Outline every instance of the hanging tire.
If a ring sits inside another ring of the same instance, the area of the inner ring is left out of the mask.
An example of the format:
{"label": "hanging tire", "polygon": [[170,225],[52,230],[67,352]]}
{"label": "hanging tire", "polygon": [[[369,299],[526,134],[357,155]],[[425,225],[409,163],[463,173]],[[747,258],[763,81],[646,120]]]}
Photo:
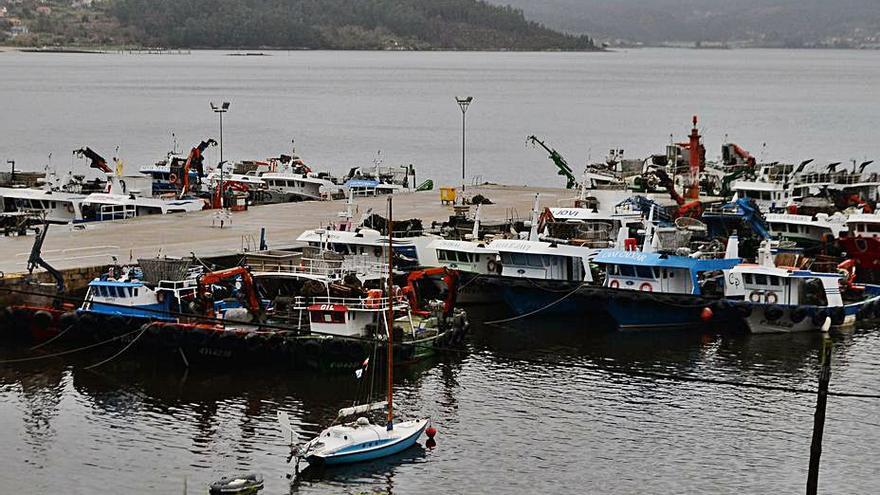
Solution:
{"label": "hanging tire", "polygon": [[811,321],[816,327],[820,327],[824,324],[826,319],[829,315],[825,309],[818,309],[813,315]]}
{"label": "hanging tire", "polygon": [[808,311],[805,307],[796,307],[791,311],[790,316],[791,321],[796,324],[801,322],[807,317]]}
{"label": "hanging tire", "polygon": [[766,320],[771,322],[779,319],[784,314],[784,310],[780,307],[776,305],[772,305],[765,308],[764,313]]}
{"label": "hanging tire", "polygon": [[736,309],[741,317],[748,318],[753,313],[753,308],[751,304],[744,302],[736,305]]}
{"label": "hanging tire", "polygon": [[71,311],[62,314],[59,318],[59,325],[62,331],[73,327],[77,326],[79,322],[79,315],[75,311]]}
{"label": "hanging tire", "polygon": [[37,311],[33,314],[32,321],[35,327],[44,330],[48,328],[52,323],[54,318],[53,318],[52,314],[47,311],[39,310],[41,311]]}
{"label": "hanging tire", "polygon": [[842,307],[836,307],[830,310],[830,315],[832,324],[836,326],[840,325],[844,323],[846,314],[845,313],[845,309]]}

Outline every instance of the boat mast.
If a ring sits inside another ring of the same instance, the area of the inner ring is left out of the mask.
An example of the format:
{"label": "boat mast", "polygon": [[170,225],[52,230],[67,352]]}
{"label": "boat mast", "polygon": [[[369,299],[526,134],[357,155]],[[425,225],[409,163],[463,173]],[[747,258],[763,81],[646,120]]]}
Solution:
{"label": "boat mast", "polygon": [[387,421],[386,427],[388,431],[393,430],[393,338],[393,281],[392,277],[393,263],[393,227],[392,198],[389,194],[388,201],[388,267],[387,290],[388,307],[386,315],[387,331]]}

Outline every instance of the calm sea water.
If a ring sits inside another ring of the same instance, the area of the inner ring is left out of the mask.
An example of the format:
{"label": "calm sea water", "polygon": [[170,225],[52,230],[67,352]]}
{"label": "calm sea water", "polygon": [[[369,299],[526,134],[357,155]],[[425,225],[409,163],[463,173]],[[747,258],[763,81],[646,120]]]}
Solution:
{"label": "calm sea water", "polygon": [[[187,55],[97,55],[0,53],[0,167],[13,158],[21,167],[40,169],[52,152],[52,164],[62,171],[85,164],[72,158],[71,150],[87,144],[109,158],[118,152],[132,168],[159,160],[170,148],[174,131],[183,150],[218,133],[218,122],[208,103],[229,100],[233,105],[224,119],[224,159],[260,159],[288,151],[293,138],[301,155],[319,169],[343,172],[356,165],[370,165],[380,149],[386,164],[415,163],[419,176],[450,184],[460,181],[461,116],[453,95],[476,96],[468,114],[468,176],[516,184],[562,185],[546,155],[524,144],[530,133],[548,140],[578,170],[589,156],[601,160],[610,148],[623,148],[631,158],[663,151],[672,133],[679,139],[689,132],[691,115],[699,113],[710,157],[717,155],[725,136],[770,161],[815,158],[821,162],[880,157],[876,128],[880,105],[880,51],[689,50],[653,49],[600,53],[396,53],[374,52],[271,52],[265,57],[233,57],[224,52],[200,52]],[[216,162],[218,149],[207,160]]]}
{"label": "calm sea water", "polygon": [[[875,125],[880,103],[878,52],[644,50],[602,54],[368,53],[275,53],[267,57],[230,57],[218,52],[176,56],[0,54],[0,157],[38,168],[50,150],[59,169],[73,165],[69,150],[87,144],[111,156],[116,145],[128,163],[145,164],[164,155],[173,129],[184,145],[215,134],[216,122],[207,102],[230,99],[234,106],[225,119],[225,154],[249,159],[284,152],[293,136],[302,154],[319,167],[340,171],[353,164],[368,164],[380,148],[388,163],[414,162],[422,175],[453,182],[459,173],[460,115],[451,95],[472,94],[478,98],[467,115],[472,172],[500,182],[560,184],[544,155],[523,145],[528,133],[546,137],[575,163],[581,163],[592,146],[594,159],[613,145],[636,157],[662,148],[671,131],[683,136],[693,113],[700,113],[711,150],[725,135],[754,150],[767,141],[767,159],[817,158],[836,161],[880,155]],[[506,327],[476,325],[465,351],[397,373],[397,398],[404,413],[432,416],[440,433],[435,449],[416,448],[390,460],[326,472],[295,487],[301,493],[796,493],[804,490],[815,396],[639,377],[645,371],[815,389],[821,336],[751,336],[684,333],[608,333],[598,324],[537,318]],[[0,364],[0,493],[184,493],[204,493],[207,483],[233,470],[257,471],[265,475],[268,494],[289,492],[287,449],[273,419],[279,409],[288,411],[303,440],[318,432],[358,392],[355,377],[244,370],[184,370],[175,363],[158,364],[129,355],[90,372],[84,368],[117,351],[110,350],[19,365]],[[822,493],[873,493],[880,484],[880,400],[830,397],[820,482]],[[865,328],[836,339],[831,390],[878,393],[880,332]],[[1,349],[0,360],[31,354],[26,349]]]}

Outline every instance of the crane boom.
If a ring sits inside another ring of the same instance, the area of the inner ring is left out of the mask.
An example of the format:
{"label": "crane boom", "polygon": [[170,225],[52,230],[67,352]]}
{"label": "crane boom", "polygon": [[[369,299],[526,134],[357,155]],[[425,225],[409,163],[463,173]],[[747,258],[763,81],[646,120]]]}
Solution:
{"label": "crane boom", "polygon": [[89,147],[84,147],[73,151],[74,155],[87,158],[91,160],[90,167],[93,168],[98,169],[105,173],[112,173],[113,171],[107,164],[106,159],[104,158]]}
{"label": "crane boom", "polygon": [[534,146],[540,146],[549,153],[549,157],[559,169],[558,174],[564,176],[567,180],[566,189],[572,189],[578,187],[578,181],[566,160],[554,149],[548,146],[534,135],[530,135],[526,140]]}

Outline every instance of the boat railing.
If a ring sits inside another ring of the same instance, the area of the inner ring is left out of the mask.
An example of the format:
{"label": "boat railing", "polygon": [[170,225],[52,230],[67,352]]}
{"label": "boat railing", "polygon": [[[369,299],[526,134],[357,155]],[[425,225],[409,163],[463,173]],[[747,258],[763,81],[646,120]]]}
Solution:
{"label": "boat railing", "polygon": [[137,216],[136,205],[124,204],[126,205],[101,205],[101,206],[98,212],[98,221],[117,220],[124,220],[129,218],[133,218]]}
{"label": "boat railing", "polygon": [[294,299],[294,307],[299,308],[305,308],[316,305],[322,306],[326,306],[328,311],[335,306],[343,306],[349,310],[379,311],[388,310],[391,303],[397,309],[408,304],[406,297],[401,294],[390,297],[383,296],[379,297],[356,298],[325,296],[312,297],[296,296]]}
{"label": "boat railing", "polygon": [[373,258],[357,255],[359,256],[347,256],[339,260],[302,257],[300,264],[259,261],[250,264],[250,268],[254,272],[295,274],[319,276],[327,278],[346,273],[356,273],[368,275],[381,275],[387,272],[387,264],[371,261]]}

